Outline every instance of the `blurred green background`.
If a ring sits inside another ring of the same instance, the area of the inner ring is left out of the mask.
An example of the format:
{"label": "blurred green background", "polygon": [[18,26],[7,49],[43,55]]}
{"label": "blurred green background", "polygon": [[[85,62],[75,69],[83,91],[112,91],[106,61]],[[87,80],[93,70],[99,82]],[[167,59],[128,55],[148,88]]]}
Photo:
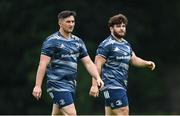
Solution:
{"label": "blurred green background", "polygon": [[[126,15],[129,21],[127,28],[127,34],[126,38],[132,46],[137,56],[141,57],[148,60],[153,60],[156,64],[156,70],[152,72],[147,69],[142,69],[130,67],[129,74],[129,79],[128,92],[130,108],[130,114],[180,114],[180,61],[179,63],[180,55],[180,45],[179,47],[180,39],[179,29],[180,23],[180,1],[176,0],[94,0],[0,0],[0,47],[1,51],[0,62],[1,71],[0,86],[0,114],[51,114],[52,103],[50,97],[46,92],[45,81],[43,87],[43,95],[41,101],[36,101],[31,94],[35,81],[36,70],[37,70],[42,42],[48,36],[58,30],[57,19],[57,14],[63,10],[73,10],[77,12],[76,25],[74,32],[74,34],[82,38],[86,45],[92,59],[93,61],[98,44],[109,35],[109,30],[107,26],[108,18],[118,13],[122,13]],[[104,114],[104,103],[101,96],[96,99],[89,96],[88,94],[91,84],[91,77],[80,62],[78,69],[78,84],[75,104],[77,109],[78,114]]]}

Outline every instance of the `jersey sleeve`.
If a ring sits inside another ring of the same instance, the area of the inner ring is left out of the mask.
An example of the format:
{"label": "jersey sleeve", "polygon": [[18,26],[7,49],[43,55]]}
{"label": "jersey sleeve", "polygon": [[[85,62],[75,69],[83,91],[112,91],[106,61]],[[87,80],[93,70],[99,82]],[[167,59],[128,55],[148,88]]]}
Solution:
{"label": "jersey sleeve", "polygon": [[134,51],[133,50],[130,43],[128,43],[128,45],[130,49],[130,56],[132,57]]}
{"label": "jersey sleeve", "polygon": [[87,48],[86,47],[83,41],[80,39],[80,43],[79,41],[80,47],[80,52],[79,59],[83,58],[84,57],[88,56]]}
{"label": "jersey sleeve", "polygon": [[51,57],[55,54],[56,48],[56,44],[54,40],[46,40],[43,44],[41,50],[41,54]]}
{"label": "jersey sleeve", "polygon": [[104,43],[101,43],[98,47],[97,51],[96,52],[96,57],[97,55],[101,56],[106,59],[107,58],[109,53],[109,47],[111,46]]}

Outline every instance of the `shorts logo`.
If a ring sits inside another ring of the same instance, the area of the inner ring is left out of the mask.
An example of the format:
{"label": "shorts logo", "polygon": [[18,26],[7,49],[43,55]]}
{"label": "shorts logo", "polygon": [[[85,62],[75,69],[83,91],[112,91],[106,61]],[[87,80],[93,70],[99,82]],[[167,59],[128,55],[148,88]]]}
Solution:
{"label": "shorts logo", "polygon": [[123,105],[122,104],[121,100],[117,100],[116,103],[117,106]]}
{"label": "shorts logo", "polygon": [[64,105],[65,103],[64,99],[60,99],[62,100],[59,100],[59,103],[60,105]]}
{"label": "shorts logo", "polygon": [[110,103],[111,107],[114,108],[115,107],[113,103]]}
{"label": "shorts logo", "polygon": [[109,93],[108,91],[104,91],[104,96],[106,99],[110,98]]}
{"label": "shorts logo", "polygon": [[50,97],[51,97],[53,100],[54,96],[52,92],[49,92]]}

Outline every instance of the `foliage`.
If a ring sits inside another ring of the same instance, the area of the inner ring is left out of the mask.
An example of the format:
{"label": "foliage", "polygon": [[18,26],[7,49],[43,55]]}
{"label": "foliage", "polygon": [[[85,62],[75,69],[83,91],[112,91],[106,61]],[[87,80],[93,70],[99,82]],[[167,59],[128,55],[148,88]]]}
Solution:
{"label": "foliage", "polygon": [[[76,25],[74,33],[83,39],[87,46],[91,58],[94,59],[95,52],[98,44],[106,37],[109,35],[109,30],[107,27],[107,22],[109,17],[120,12],[126,15],[129,20],[127,31],[127,39],[131,44],[137,55],[146,59],[150,59],[155,61],[157,65],[156,71],[152,72],[148,70],[132,68],[130,69],[129,78],[129,91],[128,91],[130,106],[130,114],[176,114],[180,113],[177,105],[171,104],[179,101],[172,101],[176,93],[168,94],[168,93],[173,90],[174,85],[168,83],[169,81],[173,82],[172,78],[167,78],[166,74],[173,74],[168,70],[173,71],[173,70],[179,68],[179,55],[177,55],[179,50],[179,35],[178,26],[180,18],[180,12],[179,8],[180,2],[175,0],[169,1],[165,1],[161,0],[157,1],[143,1],[127,0],[123,1],[117,0],[100,0],[96,1],[80,0],[73,1],[67,0],[24,0],[26,1],[18,0],[0,0],[0,12],[1,16],[0,21],[0,31],[1,37],[0,41],[1,55],[0,59],[1,69],[0,88],[1,92],[0,99],[0,114],[51,114],[51,100],[46,92],[44,79],[43,92],[43,96],[41,100],[37,102],[32,96],[31,93],[34,85],[35,77],[39,59],[41,45],[45,37],[58,30],[57,21],[57,13],[62,10],[68,9],[77,11]],[[96,99],[89,96],[88,95],[92,79],[80,62],[78,70],[78,84],[75,104],[76,104],[78,114],[104,114],[103,102],[101,97]],[[178,71],[172,73],[178,74]],[[178,76],[174,77],[177,79]]]}

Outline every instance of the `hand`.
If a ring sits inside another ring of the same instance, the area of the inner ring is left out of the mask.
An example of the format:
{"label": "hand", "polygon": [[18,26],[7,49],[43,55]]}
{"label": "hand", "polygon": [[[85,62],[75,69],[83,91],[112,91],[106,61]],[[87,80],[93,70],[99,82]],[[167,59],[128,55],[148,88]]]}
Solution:
{"label": "hand", "polygon": [[147,67],[151,69],[152,70],[156,69],[155,68],[155,63],[151,61],[147,61]]}
{"label": "hand", "polygon": [[92,84],[89,94],[90,96],[97,97],[99,96],[99,91],[98,86],[94,85],[94,87]]}
{"label": "hand", "polygon": [[41,97],[42,92],[41,87],[37,86],[35,86],[33,90],[32,94],[38,101]]}
{"label": "hand", "polygon": [[101,78],[99,78],[96,80],[98,88],[101,89],[102,89],[102,88],[104,85],[104,83]]}

